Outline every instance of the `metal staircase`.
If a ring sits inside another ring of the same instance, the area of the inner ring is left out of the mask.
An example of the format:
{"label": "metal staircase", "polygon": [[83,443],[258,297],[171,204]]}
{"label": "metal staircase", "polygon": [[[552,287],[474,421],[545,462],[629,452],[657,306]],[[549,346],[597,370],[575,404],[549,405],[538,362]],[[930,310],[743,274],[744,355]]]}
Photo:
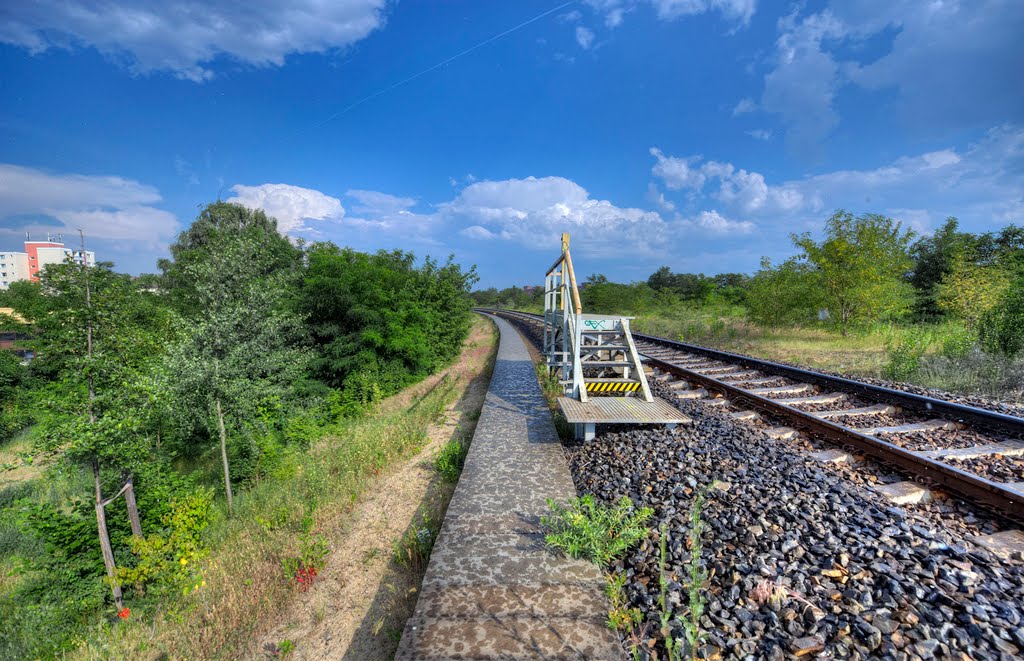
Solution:
{"label": "metal staircase", "polygon": [[562,255],[547,272],[545,281],[544,352],[548,369],[557,372],[565,394],[558,402],[568,422],[575,425],[577,438],[592,440],[597,423],[632,424],[664,424],[669,427],[688,422],[687,418],[665,401],[652,396],[641,361],[630,332],[630,317],[592,314],[584,314],[573,269],[568,234],[562,234]]}

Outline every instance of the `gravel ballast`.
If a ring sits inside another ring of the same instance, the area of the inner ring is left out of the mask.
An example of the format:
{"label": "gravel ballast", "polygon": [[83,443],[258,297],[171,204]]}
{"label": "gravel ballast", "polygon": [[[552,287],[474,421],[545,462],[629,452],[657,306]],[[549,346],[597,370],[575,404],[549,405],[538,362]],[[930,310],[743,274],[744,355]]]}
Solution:
{"label": "gravel ballast", "polygon": [[[620,562],[629,579],[625,590],[632,604],[645,612],[648,639],[658,630],[658,527],[668,527],[668,569],[673,578],[669,599],[680,616],[686,608],[685,578],[689,553],[685,546],[689,509],[696,490],[717,480],[703,518],[707,521],[702,559],[712,576],[705,592],[708,601],[703,623],[713,652],[728,658],[783,658],[821,646],[827,655],[846,658],[929,658],[946,655],[957,657],[1015,659],[1024,649],[1024,563],[1020,557],[1003,559],[967,541],[968,532],[982,532],[953,517],[942,517],[938,508],[917,513],[894,507],[849,480],[843,471],[827,469],[753,428],[746,428],[698,405],[681,406],[696,419],[693,427],[672,432],[648,429],[601,435],[589,444],[567,450],[579,493],[592,493],[609,502],[623,495],[656,510],[652,536]],[[772,602],[755,604],[754,594],[765,581],[785,587],[788,597]]]}

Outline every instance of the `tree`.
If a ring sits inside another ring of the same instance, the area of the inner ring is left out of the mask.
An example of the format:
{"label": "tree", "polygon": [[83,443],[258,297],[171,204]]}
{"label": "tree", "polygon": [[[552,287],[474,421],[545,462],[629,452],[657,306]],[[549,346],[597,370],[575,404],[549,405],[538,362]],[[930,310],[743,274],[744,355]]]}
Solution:
{"label": "tree", "polygon": [[[132,535],[143,536],[134,490],[134,473],[150,461],[150,447],[146,433],[150,405],[156,395],[148,385],[147,370],[159,353],[170,326],[168,311],[139,293],[128,276],[114,273],[105,263],[94,268],[68,263],[46,267],[41,279],[49,309],[39,316],[40,337],[38,361],[49,365],[56,378],[39,391],[42,431],[38,449],[58,453],[66,462],[86,466],[92,472],[98,540],[116,604],[123,606],[106,518],[106,507],[119,496],[125,495]],[[112,483],[120,487],[115,496],[104,499],[104,491]]]}
{"label": "tree", "polygon": [[808,263],[794,259],[789,259],[774,268],[768,258],[764,257],[761,261],[761,268],[749,282],[746,294],[748,319],[761,326],[775,328],[786,325],[812,321],[821,301],[820,290],[818,284],[818,275]]}
{"label": "tree", "polygon": [[912,301],[912,291],[905,278],[913,263],[907,251],[914,234],[909,230],[903,230],[901,224],[883,216],[868,214],[857,217],[840,209],[827,221],[824,240],[819,243],[813,240],[809,233],[791,236],[795,245],[805,251],[800,257],[810,263],[818,276],[831,317],[845,336],[852,324],[884,318],[893,318],[905,313]]}
{"label": "tree", "polygon": [[954,258],[951,268],[945,275],[937,290],[936,301],[940,309],[964,320],[968,328],[974,328],[981,317],[999,303],[1010,284],[1009,274],[998,265],[980,266],[966,254],[960,254]]}
{"label": "tree", "polygon": [[276,222],[261,211],[219,202],[209,205],[171,247],[173,260],[161,263],[166,283],[185,315],[182,337],[168,352],[165,374],[175,398],[176,424],[185,437],[214,438],[218,440],[228,511],[233,511],[232,474],[228,447],[230,434],[242,430],[245,422],[256,419],[256,409],[263,403],[285,397],[288,384],[303,375],[309,355],[303,348],[304,331],[300,318],[293,313],[288,301],[288,290],[300,277],[301,251],[278,233]]}
{"label": "tree", "polygon": [[[417,268],[412,253],[383,251],[370,255],[328,244],[316,244],[307,251],[308,267],[297,297],[298,312],[307,319],[312,338],[317,347],[313,361],[314,374],[331,387],[361,387],[354,382],[376,385],[380,394],[386,394],[427,373],[456,355],[469,328],[471,303],[467,292],[476,278],[475,270],[464,271],[450,259],[442,266],[427,257],[421,268]],[[528,301],[530,296],[520,290],[521,298],[512,302]],[[506,290],[502,296],[516,293]]]}
{"label": "tree", "polygon": [[979,337],[982,348],[987,352],[1003,355],[1011,359],[1024,353],[1024,279],[1017,279],[1006,291],[999,303],[988,310],[981,316],[979,326]]}

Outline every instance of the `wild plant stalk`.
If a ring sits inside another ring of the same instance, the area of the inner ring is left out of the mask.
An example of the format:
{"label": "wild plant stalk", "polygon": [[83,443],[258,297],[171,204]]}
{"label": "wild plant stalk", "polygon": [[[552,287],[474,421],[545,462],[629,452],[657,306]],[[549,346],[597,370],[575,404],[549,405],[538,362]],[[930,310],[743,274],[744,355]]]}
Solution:
{"label": "wild plant stalk", "polygon": [[674,661],[681,658],[681,649],[680,642],[673,637],[671,628],[672,612],[667,602],[668,582],[666,578],[665,568],[667,555],[667,526],[663,523],[660,530],[659,579],[660,590],[659,601],[661,630],[664,640],[668,661]]}
{"label": "wild plant stalk", "polygon": [[707,571],[699,565],[702,552],[702,535],[705,525],[701,517],[708,487],[698,492],[691,507],[690,516],[690,527],[688,538],[690,551],[689,584],[688,590],[689,602],[689,613],[687,619],[683,622],[686,637],[690,648],[691,659],[697,660],[700,645],[706,634],[701,628],[700,621],[704,611],[705,603],[701,590],[707,579]]}

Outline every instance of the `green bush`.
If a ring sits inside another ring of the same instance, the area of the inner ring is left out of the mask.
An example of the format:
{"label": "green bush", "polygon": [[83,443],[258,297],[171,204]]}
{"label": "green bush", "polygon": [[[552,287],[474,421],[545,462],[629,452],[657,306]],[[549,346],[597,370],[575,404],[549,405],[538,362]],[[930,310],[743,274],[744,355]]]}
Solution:
{"label": "green bush", "polygon": [[1018,281],[1010,289],[1004,297],[1000,304],[983,315],[979,324],[979,337],[982,348],[987,352],[1013,358],[1024,352],[1024,281]]}
{"label": "green bush", "polygon": [[453,438],[445,444],[434,458],[434,468],[446,483],[454,483],[458,481],[468,452],[468,446],[457,438]]}
{"label": "green bush", "polygon": [[549,531],[545,538],[547,544],[562,551],[569,557],[585,559],[600,565],[606,565],[620,556],[646,536],[648,532],[644,524],[653,516],[653,510],[645,507],[636,508],[628,497],[624,496],[612,506],[606,506],[599,503],[593,495],[588,494],[579,498],[573,499],[565,506],[561,506],[551,499],[546,500],[552,515],[541,516],[541,524]]}
{"label": "green bush", "polygon": [[947,333],[942,341],[940,352],[942,356],[951,360],[959,360],[965,358],[970,352],[974,344],[975,338],[969,329],[963,326],[957,326]]}
{"label": "green bush", "polygon": [[911,328],[889,341],[886,345],[886,353],[888,361],[883,367],[883,373],[885,377],[897,381],[906,380],[918,370],[921,358],[927,350],[931,342],[931,333],[919,328]]}

